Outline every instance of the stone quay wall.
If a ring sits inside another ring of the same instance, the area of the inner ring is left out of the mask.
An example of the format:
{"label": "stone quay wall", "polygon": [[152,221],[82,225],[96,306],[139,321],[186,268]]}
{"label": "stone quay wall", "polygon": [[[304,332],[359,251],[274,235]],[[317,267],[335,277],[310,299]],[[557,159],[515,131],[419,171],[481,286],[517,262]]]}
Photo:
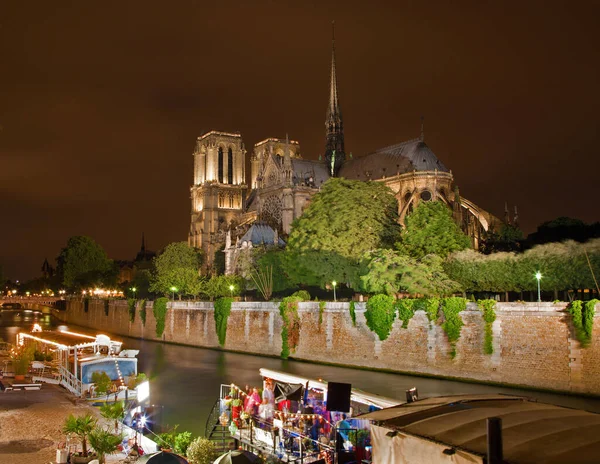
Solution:
{"label": "stone quay wall", "polygon": [[[301,325],[298,347],[290,356],[295,359],[412,374],[419,374],[559,391],[580,394],[600,395],[600,316],[595,316],[593,341],[589,347],[583,349],[575,336],[570,316],[565,310],[565,303],[498,303],[496,307],[497,318],[493,325],[493,355],[484,354],[484,323],[481,312],[473,302],[460,315],[464,323],[454,359],[450,357],[451,347],[439,323],[430,323],[424,311],[417,311],[405,330],[397,318],[389,338],[382,342],[366,325],[364,303],[356,303],[356,328],[352,323],[347,302],[327,302],[319,324],[319,302],[302,302],[298,309]],[[134,322],[130,323],[127,302],[123,300],[111,301],[107,311],[103,300],[90,300],[87,313],[81,300],[70,300],[65,311],[54,311],[65,322],[91,328],[100,332],[201,347],[220,348],[215,328],[213,304],[209,302],[170,302],[165,319],[165,331],[160,339],[155,332],[156,322],[152,312],[152,301],[146,304],[146,323],[142,324],[139,306],[136,310]],[[281,330],[282,322],[277,303],[253,302],[234,302],[229,316],[224,349],[258,355],[279,356],[282,348]]]}

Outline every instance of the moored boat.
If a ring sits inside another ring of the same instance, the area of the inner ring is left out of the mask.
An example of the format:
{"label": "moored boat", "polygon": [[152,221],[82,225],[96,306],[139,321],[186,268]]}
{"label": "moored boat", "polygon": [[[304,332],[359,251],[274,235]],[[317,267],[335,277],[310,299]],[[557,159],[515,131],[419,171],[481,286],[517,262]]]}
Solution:
{"label": "moored boat", "polygon": [[[122,350],[122,342],[113,340],[109,337],[101,334],[94,336],[64,330],[52,331],[43,331],[39,330],[31,333],[20,332],[17,336],[17,347],[24,347],[35,344],[36,351],[46,354],[49,361],[45,362],[35,362],[32,366],[32,381],[39,382],[58,383],[75,395],[96,402],[111,400],[135,398],[137,390],[127,388],[127,378],[134,378],[137,374],[137,358],[138,350]],[[102,376],[110,380],[107,384],[109,391],[99,392],[93,379],[96,373],[103,373]]]}

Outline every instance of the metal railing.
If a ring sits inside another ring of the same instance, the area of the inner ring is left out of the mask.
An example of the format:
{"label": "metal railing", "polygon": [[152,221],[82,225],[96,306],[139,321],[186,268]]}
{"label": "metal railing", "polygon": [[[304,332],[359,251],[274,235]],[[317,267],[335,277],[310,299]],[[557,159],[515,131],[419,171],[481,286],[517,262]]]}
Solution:
{"label": "metal railing", "polygon": [[83,386],[82,382],[78,379],[67,369],[63,365],[60,368],[61,381],[60,381],[63,386],[72,393],[77,396],[82,396],[83,392]]}

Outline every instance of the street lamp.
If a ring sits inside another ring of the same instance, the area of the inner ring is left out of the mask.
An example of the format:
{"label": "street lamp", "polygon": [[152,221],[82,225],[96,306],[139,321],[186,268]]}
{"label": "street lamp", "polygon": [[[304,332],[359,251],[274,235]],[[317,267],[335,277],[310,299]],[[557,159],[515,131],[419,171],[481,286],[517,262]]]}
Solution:
{"label": "street lamp", "polygon": [[233,295],[234,285],[230,285],[229,287],[230,291],[230,296],[233,297]]}
{"label": "street lamp", "polygon": [[334,303],[336,300],[336,287],[337,283],[338,282],[334,281],[332,283],[334,294]]}
{"label": "street lamp", "polygon": [[135,300],[135,296],[137,289],[136,287],[132,287],[131,290],[133,293],[133,297]]}
{"label": "street lamp", "polygon": [[173,286],[169,289],[172,291],[173,295],[172,299],[173,299],[174,302],[174,293],[177,292],[178,289],[174,286]]}
{"label": "street lamp", "polygon": [[540,271],[537,271],[535,275],[536,280],[537,278],[538,292],[538,302],[542,302],[541,301],[540,282],[542,275]]}

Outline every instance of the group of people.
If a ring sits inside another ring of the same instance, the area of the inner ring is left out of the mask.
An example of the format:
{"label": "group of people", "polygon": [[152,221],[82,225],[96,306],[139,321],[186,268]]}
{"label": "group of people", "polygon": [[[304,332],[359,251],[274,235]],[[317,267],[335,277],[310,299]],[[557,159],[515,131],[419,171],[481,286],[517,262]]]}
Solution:
{"label": "group of people", "polygon": [[246,394],[244,398],[243,409],[245,412],[251,416],[258,417],[266,423],[271,422],[274,416],[275,406],[275,399],[272,380],[266,380],[261,398],[261,396],[257,387],[251,388],[246,384],[245,390]]}

